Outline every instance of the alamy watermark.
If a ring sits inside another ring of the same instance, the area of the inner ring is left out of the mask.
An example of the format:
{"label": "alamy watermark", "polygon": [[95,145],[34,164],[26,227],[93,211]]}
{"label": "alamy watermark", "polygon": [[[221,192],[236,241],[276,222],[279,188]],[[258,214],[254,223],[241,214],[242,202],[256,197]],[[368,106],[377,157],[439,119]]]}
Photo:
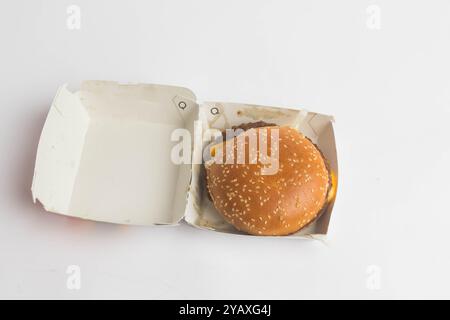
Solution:
{"label": "alamy watermark", "polygon": [[69,265],[66,270],[66,274],[68,275],[66,281],[66,288],[69,290],[80,290],[81,288],[81,270],[80,266],[76,265]]}
{"label": "alamy watermark", "polygon": [[381,28],[381,9],[379,5],[373,4],[371,5],[370,5],[366,8],[366,12],[367,16],[366,23],[367,28],[371,30],[380,30]]}
{"label": "alamy watermark", "polygon": [[79,6],[75,5],[71,5],[66,8],[67,17],[66,21],[66,25],[69,30],[77,30],[81,29],[81,9]]}
{"label": "alamy watermark", "polygon": [[[272,175],[277,173],[279,168],[279,129],[275,127],[270,127],[253,128],[245,131],[242,129],[227,129],[223,132],[216,129],[207,129],[203,131],[202,121],[194,121],[194,138],[189,130],[182,128],[175,129],[171,135],[171,140],[178,143],[172,148],[171,155],[172,162],[176,164],[199,164],[212,162],[216,164],[257,164],[261,165],[261,175]],[[195,145],[203,145],[206,143],[211,143],[200,153],[191,153],[193,141]]]}
{"label": "alamy watermark", "polygon": [[381,290],[382,280],[382,272],[381,268],[377,265],[369,265],[366,269],[366,276],[367,274],[366,283],[366,288],[373,291],[376,290]]}

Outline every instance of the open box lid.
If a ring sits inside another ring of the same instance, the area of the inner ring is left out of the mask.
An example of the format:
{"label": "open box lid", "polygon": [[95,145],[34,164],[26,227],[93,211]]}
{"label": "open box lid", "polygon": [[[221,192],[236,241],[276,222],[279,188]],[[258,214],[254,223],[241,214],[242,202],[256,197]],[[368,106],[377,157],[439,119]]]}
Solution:
{"label": "open box lid", "polygon": [[195,95],[188,89],[179,87],[147,84],[129,85],[106,81],[87,81],[82,83],[79,91],[72,93],[64,86],[60,87],[49,111],[39,142],[32,188],[33,198],[39,200],[47,211],[93,220],[125,224],[147,225],[176,223],[183,217],[186,205],[186,197],[190,182],[191,168],[189,164],[176,165],[170,158],[172,148],[176,143],[170,140],[174,129],[183,128],[192,132],[194,121],[198,113]]}

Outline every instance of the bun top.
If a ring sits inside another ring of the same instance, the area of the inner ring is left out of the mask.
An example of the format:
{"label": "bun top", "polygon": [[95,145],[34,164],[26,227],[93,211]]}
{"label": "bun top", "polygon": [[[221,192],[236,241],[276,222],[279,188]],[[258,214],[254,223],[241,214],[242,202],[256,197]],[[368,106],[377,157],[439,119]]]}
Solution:
{"label": "bun top", "polygon": [[[256,128],[244,132],[238,135],[231,140],[211,147],[211,155],[215,156],[218,151],[229,150],[228,155],[234,152],[234,162],[226,161],[226,152],[222,152],[223,158],[216,157],[206,162],[207,189],[217,210],[224,216],[225,220],[241,231],[255,235],[286,235],[298,231],[316,218],[327,201],[327,194],[330,187],[330,177],[326,162],[321,153],[311,141],[294,128],[284,126],[280,127],[273,126]],[[272,157],[278,152],[277,163],[271,162],[271,167],[269,171],[267,158],[259,157],[252,159],[252,145],[248,136],[250,131],[257,134],[257,151]],[[238,162],[239,157],[237,153],[239,141],[245,141],[245,163]],[[278,131],[278,149],[271,138]],[[226,144],[233,141],[233,149],[227,149]],[[264,142],[267,146],[266,150],[261,149]]]}

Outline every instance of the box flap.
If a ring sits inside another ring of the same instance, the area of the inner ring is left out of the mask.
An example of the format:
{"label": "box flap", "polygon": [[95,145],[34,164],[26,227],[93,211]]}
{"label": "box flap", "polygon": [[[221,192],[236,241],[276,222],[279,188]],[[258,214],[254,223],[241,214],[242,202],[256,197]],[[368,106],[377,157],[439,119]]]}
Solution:
{"label": "box flap", "polygon": [[195,95],[188,89],[170,86],[139,84],[121,84],[105,81],[87,81],[82,83],[80,90],[72,94],[64,85],[59,89],[51,107],[42,132],[38,148],[32,188],[33,198],[39,200],[47,211],[93,220],[117,223],[143,225],[176,223],[183,217],[190,178],[190,164],[177,165],[170,159],[171,151],[176,142],[172,140],[171,135],[175,129],[183,128],[189,131],[193,130],[193,123],[198,113],[198,106],[195,100]]}

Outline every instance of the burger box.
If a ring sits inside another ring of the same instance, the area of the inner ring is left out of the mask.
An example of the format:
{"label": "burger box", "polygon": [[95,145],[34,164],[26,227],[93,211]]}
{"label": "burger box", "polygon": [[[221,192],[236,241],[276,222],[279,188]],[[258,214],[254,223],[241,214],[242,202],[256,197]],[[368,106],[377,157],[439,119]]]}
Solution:
{"label": "burger box", "polygon": [[[177,225],[183,220],[188,224],[203,229],[232,234],[241,234],[223,219],[207,196],[202,158],[203,148],[210,142],[201,135],[209,129],[224,130],[233,126],[261,120],[279,125],[289,125],[298,129],[315,143],[328,161],[336,187],[338,168],[333,126],[333,117],[304,110],[224,102],[198,102],[193,92],[183,87],[151,84],[124,84],[108,81],[84,81],[77,92],[70,92],[65,84],[59,88],[51,106],[42,131],[38,147],[31,191],[34,202],[38,199],[46,211],[89,220],[130,225]],[[301,238],[319,238],[326,235],[335,198],[333,195],[318,219],[303,229],[286,237]],[[173,161],[173,155],[178,153],[187,161]],[[189,138],[177,139],[183,132]],[[180,154],[180,146],[185,147]]]}

